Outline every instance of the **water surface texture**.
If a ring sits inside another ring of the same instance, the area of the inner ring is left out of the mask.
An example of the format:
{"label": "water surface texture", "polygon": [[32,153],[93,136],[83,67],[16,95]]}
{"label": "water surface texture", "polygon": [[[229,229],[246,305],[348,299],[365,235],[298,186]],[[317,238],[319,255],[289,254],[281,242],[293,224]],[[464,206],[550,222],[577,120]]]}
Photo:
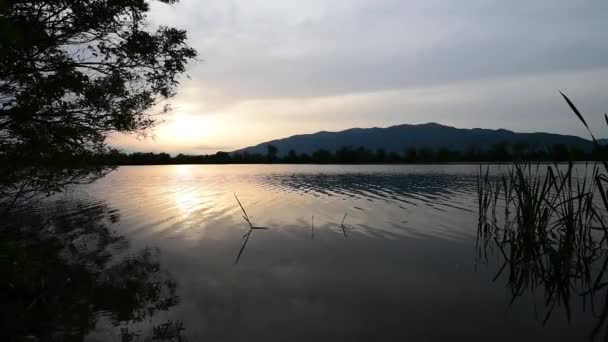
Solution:
{"label": "water surface texture", "polygon": [[[531,289],[514,300],[508,285],[508,270],[495,279],[501,265],[500,254],[494,250],[480,252],[477,236],[478,223],[476,181],[478,165],[402,166],[335,166],[279,165],[175,166],[122,167],[94,184],[79,187],[41,204],[36,212],[28,212],[19,224],[63,231],[68,237],[64,254],[91,256],[75,268],[71,262],[61,272],[71,277],[57,305],[65,307],[62,314],[50,311],[40,333],[73,334],[88,341],[169,340],[208,341],[413,340],[417,341],[480,340],[578,341],[587,339],[597,322],[593,311],[574,295],[569,304],[571,313],[569,321],[564,308],[558,305],[546,321],[542,288]],[[235,193],[254,227],[269,228],[251,230],[237,201]]]}

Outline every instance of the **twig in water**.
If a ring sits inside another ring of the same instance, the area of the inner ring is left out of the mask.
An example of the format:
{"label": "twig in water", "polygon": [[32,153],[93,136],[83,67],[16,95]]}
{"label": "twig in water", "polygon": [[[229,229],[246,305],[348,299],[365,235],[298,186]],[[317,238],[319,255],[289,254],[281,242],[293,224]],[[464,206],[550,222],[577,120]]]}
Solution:
{"label": "twig in water", "polygon": [[347,237],[347,236],[344,224],[345,219],[347,215],[347,212],[346,212],[343,217],[341,224],[341,226],[344,236]]}
{"label": "twig in water", "polygon": [[311,238],[314,239],[314,215],[312,216],[311,227]]}
{"label": "twig in water", "polygon": [[262,227],[254,226],[251,221],[243,206],[237,196],[235,192],[234,195],[239,205],[242,210],[244,215],[242,216],[244,220],[248,223],[249,227],[249,230],[243,237],[245,240],[238,254],[236,259],[235,264],[238,263],[244,250],[246,245],[248,242],[253,230],[259,230],[270,229],[267,227]]}
{"label": "twig in water", "polygon": [[253,226],[250,219],[245,210],[243,206],[237,196],[235,192],[234,195],[239,205],[243,212],[243,217],[248,224],[249,224],[250,228],[253,228]]}

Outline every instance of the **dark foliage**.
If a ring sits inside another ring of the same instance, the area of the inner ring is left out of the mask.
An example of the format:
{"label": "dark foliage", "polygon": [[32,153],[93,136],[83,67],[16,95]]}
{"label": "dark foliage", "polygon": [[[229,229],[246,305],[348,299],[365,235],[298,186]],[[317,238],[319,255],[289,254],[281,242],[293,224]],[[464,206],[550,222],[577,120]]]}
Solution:
{"label": "dark foliage", "polygon": [[282,157],[278,157],[276,148],[270,149],[266,155],[256,154],[219,152],[213,155],[188,155],[180,154],[174,157],[166,153],[134,153],[128,154],[114,150],[104,155],[98,157],[98,164],[119,165],[185,164],[247,164],[270,163],[300,164],[304,163],[325,164],[382,164],[405,163],[436,163],[459,162],[500,162],[523,161],[547,161],[554,162],[577,161],[593,161],[602,160],[602,156],[606,155],[606,147],[598,145],[592,152],[585,152],[579,149],[558,144],[541,149],[532,149],[522,144],[510,144],[504,142],[493,145],[485,151],[477,146],[471,146],[462,152],[453,151],[445,147],[438,150],[434,150],[430,148],[408,149],[402,153],[392,152],[388,153],[382,149],[374,151],[360,147],[356,148],[346,147],[340,148],[334,153],[327,150],[317,150],[310,155],[306,154],[299,154],[292,150]]}
{"label": "dark foliage", "polygon": [[[58,169],[80,169],[69,173],[78,173],[80,182],[88,180],[102,172],[98,167],[90,171],[82,161],[82,156],[106,152],[105,136],[113,132],[143,132],[155,123],[155,115],[164,113],[170,108],[163,102],[174,95],[180,74],[184,73],[187,62],[196,56],[196,51],[186,45],[186,31],[161,26],[153,32],[146,27],[146,15],[150,7],[149,0],[40,0],[34,1],[0,0],[0,113],[0,197],[37,187],[43,192],[53,192],[62,188],[66,178],[56,173]],[[37,170],[28,177],[31,181],[25,186],[22,181],[31,170]],[[174,3],[174,0],[159,0],[165,3]]]}

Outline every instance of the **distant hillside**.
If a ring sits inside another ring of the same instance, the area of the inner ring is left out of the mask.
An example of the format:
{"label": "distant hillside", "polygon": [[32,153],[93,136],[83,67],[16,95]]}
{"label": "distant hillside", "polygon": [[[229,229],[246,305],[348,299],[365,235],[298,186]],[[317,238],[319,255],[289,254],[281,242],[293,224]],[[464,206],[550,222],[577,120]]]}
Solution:
{"label": "distant hillside", "polygon": [[533,149],[538,149],[557,144],[562,144],[589,152],[594,144],[588,140],[574,136],[545,133],[518,133],[503,129],[496,130],[475,128],[471,129],[461,129],[434,123],[427,124],[411,125],[406,124],[382,128],[355,128],[337,132],[328,132],[324,131],[311,134],[298,135],[266,142],[233,152],[256,154],[267,154],[267,145],[272,145],[278,148],[278,156],[283,156],[293,149],[297,154],[306,153],[310,154],[320,149],[325,149],[333,152],[340,148],[349,146],[355,148],[362,146],[370,150],[383,149],[389,152],[396,152],[400,153],[410,148],[427,148],[438,149],[446,147],[453,151],[461,151],[474,145],[485,151],[495,143],[506,142],[511,144],[520,143],[526,144]]}

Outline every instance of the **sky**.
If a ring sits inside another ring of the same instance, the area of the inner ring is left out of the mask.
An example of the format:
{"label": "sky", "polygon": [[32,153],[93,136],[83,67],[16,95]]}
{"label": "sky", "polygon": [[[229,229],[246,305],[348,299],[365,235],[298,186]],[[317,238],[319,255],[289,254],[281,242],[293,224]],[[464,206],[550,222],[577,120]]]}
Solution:
{"label": "sky", "polygon": [[173,6],[154,2],[148,19],[151,26],[166,25],[187,30],[190,45],[198,50],[199,60],[190,64],[176,95],[171,101],[174,110],[145,139],[117,134],[109,139],[111,144],[129,151],[205,154],[232,150],[291,135],[323,131],[337,131],[354,127],[385,127],[393,125],[435,122],[461,128],[503,128],[521,132],[544,131],[588,137],[559,94],[562,90],[575,102],[599,136],[608,136],[602,113],[608,111],[608,40],[606,19],[608,0],[306,0],[182,0]]}

